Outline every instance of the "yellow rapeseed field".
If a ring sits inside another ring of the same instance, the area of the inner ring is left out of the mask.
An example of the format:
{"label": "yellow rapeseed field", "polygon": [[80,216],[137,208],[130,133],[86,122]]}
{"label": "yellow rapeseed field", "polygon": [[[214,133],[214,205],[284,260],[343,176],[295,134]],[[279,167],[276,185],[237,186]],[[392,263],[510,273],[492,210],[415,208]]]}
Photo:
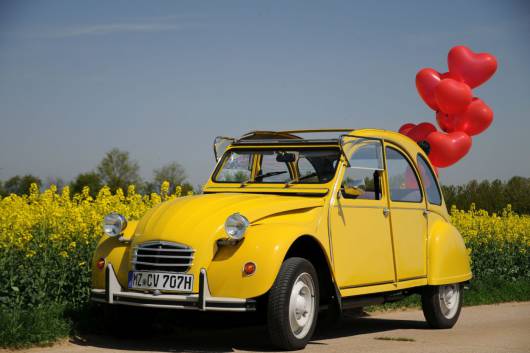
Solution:
{"label": "yellow rapeseed field", "polygon": [[169,184],[165,181],[162,185],[160,194],[143,195],[137,194],[135,188],[132,184],[125,193],[120,189],[112,195],[108,187],[103,187],[94,200],[90,195],[88,187],[83,188],[83,193],[71,195],[68,185],[59,193],[54,185],[41,193],[34,183],[31,187],[29,195],[20,196],[13,194],[0,200],[0,248],[14,248],[25,251],[25,256],[30,257],[36,255],[31,242],[35,242],[35,232],[39,230],[46,230],[46,242],[38,245],[42,247],[46,245],[63,249],[63,256],[67,257],[69,252],[75,251],[77,244],[82,243],[87,244],[102,235],[101,226],[103,217],[110,212],[118,212],[124,215],[129,219],[138,219],[150,208],[162,202],[181,196],[181,190],[179,186],[170,195]]}
{"label": "yellow rapeseed field", "polygon": [[[160,194],[142,195],[137,193],[134,186],[130,186],[126,192],[119,190],[114,194],[105,186],[93,200],[87,187],[79,194],[71,195],[67,186],[59,193],[54,185],[41,193],[36,185],[32,186],[29,195],[11,195],[0,199],[0,275],[5,280],[0,283],[0,306],[15,302],[21,305],[39,305],[44,300],[55,302],[81,305],[87,301],[89,290],[91,256],[96,242],[102,235],[101,225],[104,215],[114,211],[123,214],[129,219],[138,219],[150,208],[162,202],[181,196],[181,189],[170,190],[167,182],[162,185]],[[530,248],[530,216],[521,216],[513,213],[508,206],[502,214],[489,214],[485,211],[472,209],[468,211],[451,209],[453,223],[461,232],[470,251],[475,278],[492,277],[508,280],[530,278],[529,260]]]}

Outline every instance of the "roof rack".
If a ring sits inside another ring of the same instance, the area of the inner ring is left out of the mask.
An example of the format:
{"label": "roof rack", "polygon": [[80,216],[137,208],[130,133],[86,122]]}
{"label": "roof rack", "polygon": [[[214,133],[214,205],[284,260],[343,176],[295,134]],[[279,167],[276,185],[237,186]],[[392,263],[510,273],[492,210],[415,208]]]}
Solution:
{"label": "roof rack", "polygon": [[350,128],[348,129],[319,129],[297,130],[273,131],[250,131],[234,141],[234,144],[272,144],[283,143],[287,144],[302,143],[312,143],[317,144],[330,143],[334,144],[338,142],[338,138],[327,139],[321,138],[305,139],[297,135],[300,134],[328,133],[333,132],[345,132],[347,133],[355,130]]}
{"label": "roof rack", "polygon": [[268,138],[270,139],[244,139],[236,140],[232,145],[236,146],[241,145],[266,145],[275,144],[290,145],[303,144],[324,145],[331,144],[335,145],[339,143],[339,139],[304,139],[300,138],[280,139]]}

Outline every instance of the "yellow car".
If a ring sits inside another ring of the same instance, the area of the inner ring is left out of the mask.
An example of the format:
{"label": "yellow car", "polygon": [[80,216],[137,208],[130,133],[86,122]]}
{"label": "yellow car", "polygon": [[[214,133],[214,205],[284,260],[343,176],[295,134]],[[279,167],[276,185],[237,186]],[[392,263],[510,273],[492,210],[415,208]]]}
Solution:
{"label": "yellow car", "polygon": [[187,196],[163,203],[147,212],[139,221],[127,222],[123,216],[113,213],[104,218],[104,233],[94,255],[91,298],[110,307],[136,306],[201,311],[264,311],[271,340],[278,347],[290,350],[303,348],[313,334],[319,311],[338,315],[342,310],[398,300],[410,294],[420,294],[426,320],[432,328],[451,328],[458,319],[462,303],[463,284],[472,278],[467,250],[460,234],[451,224],[436,176],[424,150],[408,137],[394,132],[371,129],[329,129],[272,132],[268,131],[251,132],[237,139],[217,137],[214,144],[217,165],[201,195]]}

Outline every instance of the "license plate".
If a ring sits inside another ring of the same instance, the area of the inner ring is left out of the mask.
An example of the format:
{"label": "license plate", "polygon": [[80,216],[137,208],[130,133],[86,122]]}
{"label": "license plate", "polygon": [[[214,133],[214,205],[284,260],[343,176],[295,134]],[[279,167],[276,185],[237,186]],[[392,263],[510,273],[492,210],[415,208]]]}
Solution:
{"label": "license plate", "polygon": [[144,289],[173,291],[190,292],[193,290],[193,275],[162,272],[140,271],[130,271],[128,275],[128,287],[131,289]]}

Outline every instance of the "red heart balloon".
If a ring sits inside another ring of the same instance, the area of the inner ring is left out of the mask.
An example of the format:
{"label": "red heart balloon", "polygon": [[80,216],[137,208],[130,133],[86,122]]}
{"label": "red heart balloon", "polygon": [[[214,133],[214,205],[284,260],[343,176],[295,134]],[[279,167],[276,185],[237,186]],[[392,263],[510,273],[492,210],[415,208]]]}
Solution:
{"label": "red heart balloon", "polygon": [[433,132],[437,131],[436,127],[432,124],[427,122],[424,122],[417,125],[408,131],[406,134],[408,137],[417,142],[426,140],[428,135]]}
{"label": "red heart balloon", "polygon": [[487,81],[495,72],[497,68],[497,61],[495,57],[488,53],[475,53],[465,46],[455,46],[448,52],[448,65],[451,76],[464,82],[472,88],[476,87]]}
{"label": "red heart balloon", "polygon": [[447,167],[457,162],[467,154],[471,147],[472,143],[471,137],[464,132],[460,131],[457,131],[446,134],[436,131],[428,135],[427,140],[430,146],[429,158],[432,164],[437,167]]}
{"label": "red heart balloon", "polygon": [[472,100],[472,92],[468,85],[450,78],[448,78],[441,81],[435,88],[435,97],[439,110],[447,114],[463,113]]}
{"label": "red heart balloon", "polygon": [[455,131],[455,120],[454,115],[449,115],[440,111],[436,113],[436,119],[440,128],[445,132],[450,132]]}
{"label": "red heart balloon", "polygon": [[434,94],[435,87],[442,81],[441,74],[431,68],[424,68],[419,71],[416,76],[416,87],[418,92],[420,96],[427,105],[432,109],[436,111],[439,110]]}
{"label": "red heart balloon", "polygon": [[474,98],[465,112],[454,116],[454,126],[455,130],[464,132],[471,136],[479,134],[487,129],[491,124],[493,120],[493,112],[480,98]]}
{"label": "red heart balloon", "polygon": [[416,126],[415,124],[411,123],[406,123],[399,128],[398,132],[402,134],[407,135],[408,130],[409,131]]}

